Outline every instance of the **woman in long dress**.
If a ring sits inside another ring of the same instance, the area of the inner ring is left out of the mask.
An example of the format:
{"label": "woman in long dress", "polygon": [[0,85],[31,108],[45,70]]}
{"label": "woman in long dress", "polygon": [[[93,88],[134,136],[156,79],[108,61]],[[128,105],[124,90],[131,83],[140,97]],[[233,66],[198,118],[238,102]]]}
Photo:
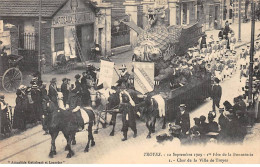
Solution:
{"label": "woman in long dress", "polygon": [[25,130],[26,128],[25,113],[24,108],[25,110],[24,106],[24,102],[25,102],[24,98],[20,89],[18,89],[16,93],[17,94],[16,101],[16,105],[14,111],[13,130],[14,129]]}

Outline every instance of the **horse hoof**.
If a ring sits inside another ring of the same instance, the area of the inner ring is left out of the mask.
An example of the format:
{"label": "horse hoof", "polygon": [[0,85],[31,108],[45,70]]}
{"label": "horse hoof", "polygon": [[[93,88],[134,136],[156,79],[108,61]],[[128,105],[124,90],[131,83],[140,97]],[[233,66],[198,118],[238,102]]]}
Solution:
{"label": "horse hoof", "polygon": [[72,143],[72,145],[76,145],[76,140],[73,140]]}
{"label": "horse hoof", "polygon": [[94,145],[95,147],[95,142],[94,141],[92,142],[91,143],[92,148]]}
{"label": "horse hoof", "polygon": [[71,154],[69,153],[68,153],[66,158],[71,158]]}
{"label": "horse hoof", "polygon": [[149,135],[145,138],[150,139],[152,137]]}
{"label": "horse hoof", "polygon": [[50,158],[53,158],[54,157],[52,152],[50,152],[49,155]]}
{"label": "horse hoof", "polygon": [[84,151],[85,153],[90,151],[89,150],[88,148],[87,148],[86,147]]}
{"label": "horse hoof", "polygon": [[110,136],[114,136],[114,132],[112,132],[111,131]]}
{"label": "horse hoof", "polygon": [[94,134],[98,134],[98,130],[96,130],[95,129]]}

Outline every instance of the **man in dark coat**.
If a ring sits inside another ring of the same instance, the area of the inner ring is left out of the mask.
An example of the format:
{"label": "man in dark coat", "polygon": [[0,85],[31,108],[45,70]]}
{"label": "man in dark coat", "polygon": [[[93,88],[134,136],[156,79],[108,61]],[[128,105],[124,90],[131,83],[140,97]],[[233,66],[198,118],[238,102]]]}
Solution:
{"label": "man in dark coat", "polygon": [[66,109],[72,112],[72,117],[71,119],[77,123],[79,130],[79,131],[84,129],[84,121],[81,115],[80,108],[82,103],[81,102],[81,98],[79,92],[76,87],[74,89],[74,85],[72,85],[70,90],[66,106]]}
{"label": "man in dark coat", "polygon": [[58,97],[57,88],[56,82],[57,82],[56,78],[52,78],[51,82],[50,80],[49,90],[49,94],[48,95],[51,101],[57,106],[58,106],[57,95]]}
{"label": "man in dark coat", "polygon": [[223,38],[223,34],[224,28],[221,28],[220,32],[219,30],[218,38],[224,39]]}
{"label": "man in dark coat", "polygon": [[62,80],[63,82],[61,86],[61,91],[63,95],[63,103],[65,107],[68,99],[69,93],[69,89],[68,80],[70,79],[64,78]]}
{"label": "man in dark coat", "polygon": [[217,78],[216,77],[214,81],[215,83],[212,88],[211,98],[213,99],[213,103],[212,110],[215,111],[216,111],[215,108],[216,105],[219,109],[219,104],[221,99],[222,93],[222,88],[219,84],[220,80]]}
{"label": "man in dark coat", "polygon": [[36,118],[37,121],[41,121],[42,115],[42,102],[41,95],[41,91],[38,86],[39,85],[34,84],[36,85],[32,85],[31,93],[32,99],[34,103],[34,105],[33,105],[35,110]]}
{"label": "man in dark coat", "polygon": [[85,106],[89,105],[90,103],[90,93],[88,89],[90,88],[88,85],[88,81],[86,72],[83,72],[82,75],[83,75],[81,79],[82,96],[82,105]]}
{"label": "man in dark coat", "polygon": [[200,45],[200,49],[204,48],[208,48],[207,47],[206,37],[207,37],[205,33],[202,37]]}
{"label": "man in dark coat", "polygon": [[214,121],[215,117],[216,117],[216,113],[214,112],[209,112],[208,115],[208,120],[209,124],[208,122],[208,128],[209,132],[219,132],[218,123]]}
{"label": "man in dark coat", "polygon": [[179,107],[180,110],[179,111],[177,114],[175,124],[181,126],[181,131],[183,136],[185,136],[188,131],[190,128],[190,118],[189,114],[186,110],[186,106],[185,104],[181,104]]}
{"label": "man in dark coat", "polygon": [[48,126],[50,118],[49,119],[50,115],[49,117],[50,112],[48,108],[48,104],[50,101],[50,99],[48,95],[47,96],[46,83],[43,83],[41,87],[40,88],[41,93],[42,97],[42,113],[43,111],[42,119],[42,123],[43,129],[45,132],[44,136],[45,135],[49,134],[48,131]]}
{"label": "man in dark coat", "polygon": [[75,90],[76,88],[75,92],[76,90],[81,96],[82,90],[80,81],[81,75],[77,74],[76,76],[75,74],[75,80],[76,78],[75,85]]}
{"label": "man in dark coat", "polygon": [[224,108],[219,108],[220,115],[218,119],[218,122],[220,126],[220,130],[219,139],[223,141],[224,139],[225,141],[228,135],[228,131],[231,129],[228,129],[229,124],[229,120],[224,114]]}
{"label": "man in dark coat", "polygon": [[127,136],[128,128],[130,127],[134,133],[134,139],[137,135],[136,122],[135,117],[134,106],[130,103],[131,97],[130,98],[128,94],[123,93],[121,94],[120,95],[122,100],[119,106],[119,111],[122,112],[122,117],[123,127],[122,129],[124,138],[121,140],[123,141],[127,140]]}

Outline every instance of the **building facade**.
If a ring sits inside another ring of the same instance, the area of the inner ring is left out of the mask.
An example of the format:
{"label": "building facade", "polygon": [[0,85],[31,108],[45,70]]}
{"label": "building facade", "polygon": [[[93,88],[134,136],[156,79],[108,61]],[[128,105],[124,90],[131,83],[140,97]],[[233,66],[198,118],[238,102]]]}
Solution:
{"label": "building facade", "polygon": [[[47,60],[47,65],[51,66],[55,65],[57,55],[62,54],[68,57],[79,57],[79,49],[76,48],[78,43],[80,47],[83,61],[93,60],[95,58],[91,51],[95,44],[100,44],[102,55],[111,55],[111,5],[108,3],[93,3],[88,0],[43,0],[42,3],[41,41],[41,46],[40,44],[41,52],[45,53]],[[8,29],[12,32],[11,41],[18,41],[17,44],[13,43],[12,46],[12,53],[23,55],[25,60],[33,65],[37,65],[39,45],[39,17],[39,0],[14,0],[12,1],[0,0],[0,17],[3,21],[4,25],[13,25]],[[13,10],[7,10],[11,8]]]}

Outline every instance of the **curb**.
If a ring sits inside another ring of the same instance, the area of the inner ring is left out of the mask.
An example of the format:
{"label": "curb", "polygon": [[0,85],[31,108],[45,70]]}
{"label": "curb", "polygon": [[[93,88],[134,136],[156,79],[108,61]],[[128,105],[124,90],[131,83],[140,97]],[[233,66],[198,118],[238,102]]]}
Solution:
{"label": "curb", "polygon": [[[250,42],[246,42],[239,44],[241,45],[235,46],[235,49],[239,48],[246,45],[251,43],[251,40]],[[255,41],[259,41],[260,39],[260,38],[256,38]]]}

